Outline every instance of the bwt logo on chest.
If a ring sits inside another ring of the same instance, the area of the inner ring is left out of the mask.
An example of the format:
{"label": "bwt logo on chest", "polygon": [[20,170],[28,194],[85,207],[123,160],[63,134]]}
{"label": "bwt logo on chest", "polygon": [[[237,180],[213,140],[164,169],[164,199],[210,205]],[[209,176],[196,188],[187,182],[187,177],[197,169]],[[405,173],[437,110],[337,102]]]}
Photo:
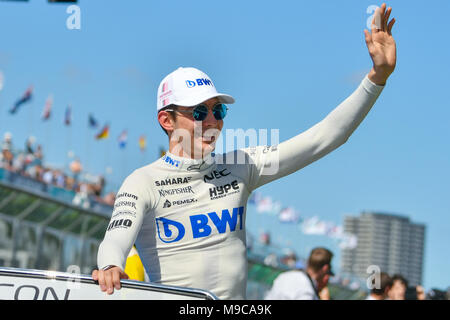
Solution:
{"label": "bwt logo on chest", "polygon": [[187,87],[190,88],[197,86],[204,86],[202,85],[214,86],[211,80],[203,78],[198,78],[200,79],[195,79],[195,81],[190,80],[186,80]]}
{"label": "bwt logo on chest", "polygon": [[241,207],[233,208],[231,212],[227,209],[223,209],[221,213],[213,212],[206,214],[189,215],[189,225],[185,227],[186,226],[177,221],[161,217],[162,218],[156,218],[156,224],[158,235],[161,241],[165,243],[177,242],[182,239],[185,235],[187,227],[191,229],[193,238],[202,238],[211,235],[214,227],[218,232],[220,234],[226,233],[227,231],[232,232],[243,229],[244,208],[242,205]]}

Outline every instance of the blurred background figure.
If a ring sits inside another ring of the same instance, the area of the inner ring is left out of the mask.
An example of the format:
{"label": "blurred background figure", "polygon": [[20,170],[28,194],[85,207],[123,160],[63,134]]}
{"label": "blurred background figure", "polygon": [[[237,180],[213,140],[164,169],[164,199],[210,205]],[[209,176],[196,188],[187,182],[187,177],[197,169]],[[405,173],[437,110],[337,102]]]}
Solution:
{"label": "blurred background figure", "polygon": [[372,288],[369,294],[366,299],[367,300],[384,300],[388,299],[388,293],[392,286],[392,279],[387,273],[383,272],[382,271],[379,275],[379,286],[378,286],[374,283],[372,283]]}
{"label": "blurred background figure", "polygon": [[41,166],[42,164],[43,157],[42,146],[39,144],[36,148],[34,155],[34,164],[37,165]]}
{"label": "blurred background figure", "polygon": [[13,170],[13,152],[12,139],[12,135],[9,131],[4,134],[4,138],[2,144],[1,162],[0,163],[2,168],[4,168],[7,170]]}
{"label": "blurred background figure", "polygon": [[428,300],[450,300],[450,298],[447,292],[437,289],[432,289],[427,293],[426,298]]}
{"label": "blurred background figure", "polygon": [[261,232],[259,239],[259,242],[264,245],[270,245],[271,242],[270,233],[263,231],[265,232]]}
{"label": "blurred background figure", "polygon": [[402,276],[398,274],[392,276],[392,286],[390,289],[388,293],[388,298],[391,300],[405,300],[405,294],[408,287],[408,281]]}
{"label": "blurred background figure", "polygon": [[320,300],[321,298],[330,299],[329,293],[327,289],[325,289],[331,276],[335,275],[331,270],[331,261],[333,256],[332,252],[325,248],[314,248],[311,252],[307,262],[306,270],[300,269],[292,270],[281,273],[274,281],[272,286],[265,298],[267,300]]}
{"label": "blurred background figure", "polygon": [[413,286],[407,287],[405,294],[405,300],[425,300],[427,299],[425,291],[423,287],[419,285],[417,286]]}
{"label": "blurred background figure", "polygon": [[69,167],[72,174],[72,176],[76,184],[78,182],[80,173],[81,173],[83,168],[82,167],[80,160],[77,158],[70,163],[70,167]]}
{"label": "blurred background figure", "polygon": [[327,286],[323,288],[319,293],[320,300],[331,300],[330,293],[328,287],[329,286]]}
{"label": "blurred background figure", "polygon": [[289,268],[293,268],[296,266],[297,258],[296,254],[295,253],[292,249],[286,249],[284,250],[284,254],[281,258],[281,263],[289,267]]}
{"label": "blurred background figure", "polygon": [[[416,286],[416,294],[417,300],[426,300],[426,297],[425,290],[422,286],[418,285],[420,286]],[[450,300],[450,295],[449,298]]]}
{"label": "blurred background figure", "polygon": [[33,155],[35,153],[33,147],[34,143],[36,142],[36,138],[33,136],[31,136],[26,140],[25,145],[25,151],[27,154],[31,154]]}
{"label": "blurred background figure", "polygon": [[12,153],[12,134],[9,132],[5,132],[2,144],[2,149],[6,149],[11,151]]}
{"label": "blurred background figure", "polygon": [[263,261],[265,265],[270,266],[274,268],[277,268],[279,266],[278,257],[276,253],[270,253],[265,257]]}
{"label": "blurred background figure", "polygon": [[72,203],[86,209],[90,208],[89,193],[89,185],[85,183],[81,183],[73,199],[72,198]]}
{"label": "blurred background figure", "polygon": [[110,192],[106,194],[103,198],[103,203],[110,206],[113,206],[115,201],[115,192]]}

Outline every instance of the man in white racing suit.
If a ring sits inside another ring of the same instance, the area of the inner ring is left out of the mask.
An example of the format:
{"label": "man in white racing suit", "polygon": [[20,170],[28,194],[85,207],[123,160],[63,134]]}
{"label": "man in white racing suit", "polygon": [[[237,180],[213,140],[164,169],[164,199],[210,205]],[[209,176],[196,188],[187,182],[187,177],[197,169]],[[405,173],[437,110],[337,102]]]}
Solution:
{"label": "man in white racing suit", "polygon": [[221,155],[214,155],[215,143],[223,127],[223,120],[227,111],[225,104],[232,104],[234,100],[231,96],[217,92],[212,80],[204,73],[194,68],[179,68],[164,78],[159,86],[157,100],[158,122],[169,137],[169,150],[163,157],[150,164],[136,170],[126,178],[117,194],[111,220],[98,252],[98,269],[91,275],[99,282],[101,290],[111,294],[120,287],[120,279],[128,278],[123,270],[129,250],[135,244],[150,281],[162,284],[209,290],[221,299],[245,299],[247,270],[245,224],[247,201],[252,191],[265,184],[294,172],[317,160],[346,142],[373,106],[395,66],[396,60],[396,45],[391,33],[395,19],[388,22],[391,9],[384,4],[376,11],[381,23],[370,31],[364,30],[366,43],[374,66],[354,92],[321,121],[306,131],[277,145],[252,147]]}

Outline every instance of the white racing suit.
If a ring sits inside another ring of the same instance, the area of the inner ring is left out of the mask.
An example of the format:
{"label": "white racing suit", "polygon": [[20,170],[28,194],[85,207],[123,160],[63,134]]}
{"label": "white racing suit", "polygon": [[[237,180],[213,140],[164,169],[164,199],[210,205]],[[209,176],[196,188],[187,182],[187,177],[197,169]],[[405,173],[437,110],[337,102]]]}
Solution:
{"label": "white racing suit", "polygon": [[126,178],[117,194],[111,220],[98,253],[98,268],[110,265],[115,265],[124,269],[127,255],[134,243],[151,281],[156,283],[209,290],[221,299],[245,299],[247,270],[245,222],[247,201],[252,191],[269,182],[292,173],[319,159],[346,142],[370,110],[384,87],[376,85],[366,77],[352,94],[321,121],[306,131],[278,145],[254,147],[235,151],[224,155],[211,155],[201,160],[178,157],[169,153],[152,163],[136,170]]}

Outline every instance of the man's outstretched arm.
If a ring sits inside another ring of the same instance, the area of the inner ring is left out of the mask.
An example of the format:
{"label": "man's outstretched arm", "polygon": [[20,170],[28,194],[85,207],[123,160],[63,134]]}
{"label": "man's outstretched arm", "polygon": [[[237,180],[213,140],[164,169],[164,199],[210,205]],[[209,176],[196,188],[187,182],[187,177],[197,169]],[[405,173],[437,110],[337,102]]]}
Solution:
{"label": "man's outstretched arm", "polygon": [[395,20],[393,19],[388,23],[391,8],[387,9],[384,3],[375,13],[373,22],[374,26],[371,32],[365,30],[366,42],[373,64],[372,70],[363,80],[358,88],[321,121],[306,131],[280,144],[275,148],[276,152],[260,151],[250,156],[255,164],[250,173],[249,186],[251,190],[296,171],[319,159],[345,143],[363,120],[374,104],[383,89],[388,78],[395,68],[396,60],[396,46],[391,31]]}

